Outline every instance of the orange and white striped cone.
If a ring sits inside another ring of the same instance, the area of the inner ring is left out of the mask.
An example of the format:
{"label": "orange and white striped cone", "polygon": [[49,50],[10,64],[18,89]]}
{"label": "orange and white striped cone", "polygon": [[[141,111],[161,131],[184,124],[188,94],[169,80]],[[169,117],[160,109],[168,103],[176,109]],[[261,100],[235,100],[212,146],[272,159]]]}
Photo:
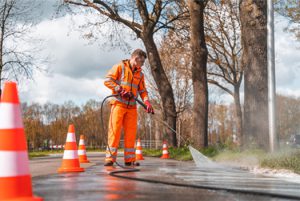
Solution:
{"label": "orange and white striped cone", "polygon": [[166,159],[170,158],[168,150],[168,148],[167,144],[164,140],[163,145],[163,153],[162,151],[163,155],[161,157],[162,159]]}
{"label": "orange and white striped cone", "polygon": [[84,135],[80,135],[79,147],[78,151],[79,161],[81,163],[88,163],[91,161],[87,160],[87,158],[85,144],[84,139]]}
{"label": "orange and white striped cone", "polygon": [[0,108],[0,200],[16,200],[20,201],[37,200],[44,200],[38,197],[33,197],[31,177],[29,170],[27,147],[21,112],[16,83],[14,82],[5,82],[3,92],[1,99]]}
{"label": "orange and white striped cone", "polygon": [[72,123],[69,127],[67,136],[66,141],[64,153],[63,157],[62,166],[58,169],[58,173],[71,172],[83,172],[84,170],[84,168],[80,168],[80,163],[79,163],[77,146],[76,141],[75,133],[75,129],[73,124]]}
{"label": "orange and white striped cone", "polygon": [[142,153],[142,148],[141,143],[139,137],[137,142],[136,149],[136,160],[144,160]]}

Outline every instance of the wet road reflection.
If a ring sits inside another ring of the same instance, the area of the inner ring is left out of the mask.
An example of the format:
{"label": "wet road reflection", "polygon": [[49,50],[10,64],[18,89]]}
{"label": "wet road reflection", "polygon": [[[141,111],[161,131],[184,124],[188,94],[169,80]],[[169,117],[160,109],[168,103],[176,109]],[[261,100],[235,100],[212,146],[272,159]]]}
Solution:
{"label": "wet road reflection", "polygon": [[[53,174],[53,175],[33,177],[33,186],[35,194],[41,196],[46,200],[127,200],[199,200],[222,201],[231,201],[236,200],[251,201],[253,200],[258,201],[269,200],[274,201],[289,200],[255,195],[231,193],[226,191],[219,191],[181,187],[160,184],[148,183],[117,178],[108,175],[108,172],[115,170],[122,170],[118,167],[104,167],[102,162],[95,162],[97,165],[87,168],[85,172],[79,173]],[[281,191],[292,192],[296,189],[296,185],[287,184],[272,178],[262,178],[246,172],[234,169],[229,172],[229,170],[219,169],[214,170],[196,168],[193,163],[181,162],[169,160],[162,160],[155,158],[146,158],[140,167],[141,172],[124,173],[126,176],[181,183],[189,183],[205,185],[214,185],[232,187],[238,187],[250,189],[278,189],[282,187]]]}
{"label": "wet road reflection", "polygon": [[160,171],[175,175],[175,177],[183,180],[189,183],[197,185],[202,185],[221,188],[242,190],[245,191],[265,192],[267,193],[280,194],[290,196],[300,196],[300,188],[299,181],[295,180],[293,183],[291,179],[288,180],[284,178],[266,177],[261,175],[257,175],[241,170],[227,167],[223,166],[217,167],[202,166],[204,167],[173,168],[172,169],[166,168],[160,168]]}

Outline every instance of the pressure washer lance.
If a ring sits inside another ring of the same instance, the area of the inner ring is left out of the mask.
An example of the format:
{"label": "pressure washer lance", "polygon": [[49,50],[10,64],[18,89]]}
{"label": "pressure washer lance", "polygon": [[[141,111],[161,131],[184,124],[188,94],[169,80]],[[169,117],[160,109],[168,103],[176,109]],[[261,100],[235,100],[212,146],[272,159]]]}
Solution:
{"label": "pressure washer lance", "polygon": [[[135,101],[137,101],[143,108],[147,110],[147,106],[140,100],[139,101],[138,97],[134,97]],[[153,114],[154,114],[153,110],[152,113]]]}
{"label": "pressure washer lance", "polygon": [[[177,134],[177,133],[171,126],[167,124],[168,123],[158,118],[155,117],[157,116],[151,116],[155,118],[155,120],[163,124],[173,132]],[[134,98],[143,108],[147,110],[147,106],[140,100],[139,101],[138,97],[134,97]],[[179,138],[185,142],[187,141],[179,135]],[[151,113],[154,114],[154,112]]]}

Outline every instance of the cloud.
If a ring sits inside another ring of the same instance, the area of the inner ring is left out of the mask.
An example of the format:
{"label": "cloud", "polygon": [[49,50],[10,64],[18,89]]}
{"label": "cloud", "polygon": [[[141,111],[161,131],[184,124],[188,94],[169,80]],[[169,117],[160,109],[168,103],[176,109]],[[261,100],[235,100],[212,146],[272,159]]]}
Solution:
{"label": "cloud", "polygon": [[[73,100],[76,104],[81,104],[90,99],[98,99],[111,93],[104,85],[103,80],[106,73],[114,64],[118,63],[123,59],[130,58],[129,54],[123,51],[121,47],[111,47],[108,43],[107,46],[102,45],[107,43],[107,38],[103,37],[91,44],[81,36],[84,35],[78,27],[86,22],[85,18],[95,18],[95,15],[85,13],[72,16],[68,14],[52,20],[46,18],[32,28],[31,38],[38,38],[43,40],[41,47],[40,57],[45,57],[51,54],[51,63],[40,63],[43,68],[48,70],[48,73],[36,72],[34,76],[34,81],[26,81],[26,83],[20,85],[20,96],[23,101],[45,103],[45,102],[62,103],[69,100]],[[130,30],[119,29],[124,36],[125,40],[130,43],[132,49],[142,47],[141,42],[129,38]],[[110,24],[106,24],[101,27],[102,30],[109,31]],[[33,43],[20,44],[24,46],[35,46],[40,43]]]}
{"label": "cloud", "polygon": [[[79,26],[86,16],[82,15],[71,16],[66,14],[65,16],[54,20],[45,20],[36,26],[35,34],[41,38],[45,38],[47,41],[45,44],[46,51],[51,54],[55,61],[50,67],[51,72],[75,78],[85,77],[88,78],[103,77],[109,68],[121,60],[129,57],[129,55],[122,51],[120,47],[114,48],[100,46],[106,41],[97,41],[93,44],[88,45],[88,40],[83,39],[81,31],[72,30],[71,22],[79,22]],[[140,47],[140,43],[137,41],[131,41],[132,47]]]}
{"label": "cloud", "polygon": [[280,16],[276,15],[275,32],[275,43],[276,65],[275,63],[276,83],[277,91],[287,95],[291,95],[291,91],[294,91],[294,95],[300,96],[299,90],[300,82],[299,78],[300,76],[300,59],[299,54],[300,42],[296,38],[293,33],[291,33],[284,31],[288,24],[289,23],[287,19]]}
{"label": "cloud", "polygon": [[41,73],[37,73],[35,81],[30,81],[25,84],[27,85],[22,84],[20,88],[20,99],[31,103],[33,102],[44,103],[49,102],[61,104],[69,100],[71,100],[77,104],[83,104],[90,99],[101,100],[106,96],[110,94],[110,90],[105,87],[103,83],[104,80],[99,78],[97,79],[89,79],[83,78],[75,79],[59,74],[55,74],[51,77],[42,75]]}

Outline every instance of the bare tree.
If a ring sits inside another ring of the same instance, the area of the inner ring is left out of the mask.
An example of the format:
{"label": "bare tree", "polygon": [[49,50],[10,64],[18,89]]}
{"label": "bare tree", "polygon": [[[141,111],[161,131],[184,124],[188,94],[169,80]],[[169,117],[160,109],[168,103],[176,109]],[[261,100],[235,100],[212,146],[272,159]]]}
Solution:
{"label": "bare tree", "polygon": [[[121,3],[116,1],[106,1],[96,0],[92,1],[88,0],[75,1],[71,0],[65,0],[66,3],[94,9],[100,14],[114,21],[122,24],[131,29],[136,35],[139,38],[143,41],[147,52],[152,74],[157,85],[162,102],[163,108],[163,115],[166,122],[176,131],[176,112],[173,91],[170,83],[163,68],[158,50],[154,40],[154,34],[163,29],[168,28],[172,28],[172,23],[181,18],[185,17],[186,12],[181,9],[180,2],[174,0],[164,1],[159,0],[153,1],[140,0],[135,2],[133,1],[126,1]],[[173,146],[177,146],[176,134],[169,130],[168,133],[171,137]]]}
{"label": "bare tree", "polygon": [[32,19],[29,19],[30,14],[37,4],[31,3],[26,2],[28,1],[8,0],[4,0],[0,2],[0,95],[1,93],[1,82],[6,79],[13,78],[17,80],[24,77],[27,78],[32,78],[32,74],[35,69],[42,69],[35,64],[36,58],[34,55],[35,50],[22,47],[21,46],[20,42],[27,40],[28,33],[33,23]]}
{"label": "bare tree", "polygon": [[259,0],[240,0],[240,11],[243,54],[242,59],[242,64],[244,67],[245,98],[244,105],[244,136],[247,143],[255,142],[260,148],[267,150],[269,149],[269,131],[268,127],[269,123],[268,118],[268,94],[267,49],[267,2]]}
{"label": "bare tree", "polygon": [[186,141],[185,136],[190,136],[189,127],[185,127],[183,122],[186,117],[186,113],[190,114],[192,108],[193,94],[192,82],[191,77],[191,54],[192,52],[189,43],[190,43],[188,35],[189,33],[187,29],[181,29],[184,23],[186,25],[185,21],[179,21],[175,23],[180,30],[173,31],[169,31],[168,35],[164,39],[161,45],[160,52],[161,57],[164,68],[170,81],[173,88],[174,95],[175,99],[177,119],[177,137],[179,146],[183,145]]}
{"label": "bare tree", "polygon": [[240,88],[243,77],[243,67],[241,64],[241,58],[242,52],[240,32],[240,23],[238,9],[238,5],[231,1],[217,3],[212,1],[206,6],[205,19],[205,27],[206,41],[209,53],[208,56],[208,82],[217,86],[229,94],[234,98],[236,117],[237,134],[239,142],[242,138],[242,112],[240,98]]}
{"label": "bare tree", "polygon": [[276,12],[283,16],[288,18],[290,21],[292,25],[293,22],[295,26],[288,26],[287,29],[288,30],[294,33],[295,33],[296,37],[300,40],[300,1],[298,0],[274,0],[275,8]]}
{"label": "bare tree", "polygon": [[[187,109],[189,114],[190,112],[192,101],[193,95],[191,77],[191,51],[189,43],[190,43],[188,35],[189,34],[188,29],[182,29],[181,27],[186,24],[186,20],[182,21],[177,21],[176,24],[177,31],[170,30],[164,37],[160,45],[159,51],[164,69],[169,80],[171,84],[173,91],[175,100],[177,119],[177,132],[178,146],[180,146],[185,141],[179,139],[185,134],[189,135],[188,128],[184,128],[182,123]],[[151,88],[151,96],[156,98],[156,100],[160,100],[158,89],[153,79],[149,78],[151,79],[147,79],[148,87]],[[150,70],[146,64],[146,72]],[[162,105],[158,105],[158,106],[162,112]],[[158,122],[161,126],[165,127]]]}
{"label": "bare tree", "polygon": [[190,26],[192,57],[192,78],[194,95],[193,116],[193,125],[192,138],[196,147],[201,148],[208,146],[208,138],[207,134],[208,122],[208,97],[207,74],[207,55],[208,53],[205,40],[204,29],[204,11],[207,1],[189,0],[187,4],[189,9],[190,15]]}
{"label": "bare tree", "polygon": [[300,114],[300,98],[293,97],[289,96],[277,95],[276,98],[276,104],[277,112],[276,114],[277,128],[279,135],[280,139],[284,139],[287,140],[291,135],[295,134],[299,134],[300,126],[298,122],[299,122]]}

